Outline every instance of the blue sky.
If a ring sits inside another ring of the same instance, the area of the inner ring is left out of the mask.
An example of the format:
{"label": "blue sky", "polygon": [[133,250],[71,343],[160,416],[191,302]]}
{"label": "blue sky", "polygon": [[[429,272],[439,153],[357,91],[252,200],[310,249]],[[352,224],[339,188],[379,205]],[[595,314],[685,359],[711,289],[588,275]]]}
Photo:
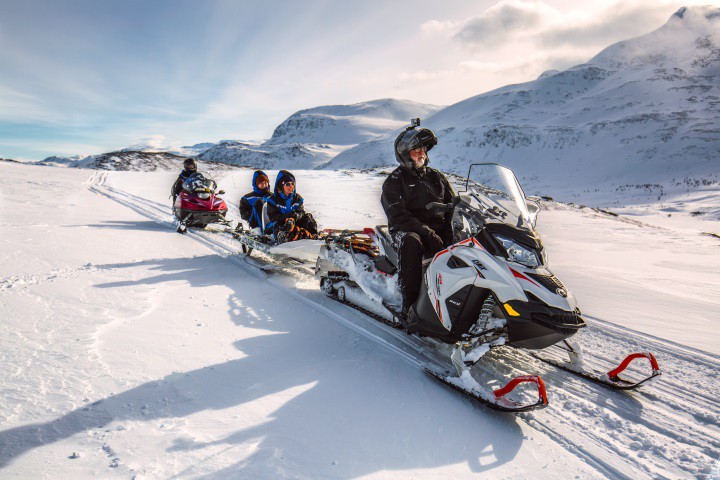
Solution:
{"label": "blue sky", "polygon": [[445,106],[503,85],[534,79],[547,68],[563,69],[587,60],[610,43],[649,32],[663,24],[678,7],[691,3],[661,0],[589,1],[544,0],[434,1],[397,2],[373,0],[353,3],[323,0],[294,1],[144,0],[0,0],[0,157],[37,161],[48,156],[101,153],[143,142],[164,147],[227,139],[267,139],[278,124],[297,110],[321,105],[342,104],[391,97]]}

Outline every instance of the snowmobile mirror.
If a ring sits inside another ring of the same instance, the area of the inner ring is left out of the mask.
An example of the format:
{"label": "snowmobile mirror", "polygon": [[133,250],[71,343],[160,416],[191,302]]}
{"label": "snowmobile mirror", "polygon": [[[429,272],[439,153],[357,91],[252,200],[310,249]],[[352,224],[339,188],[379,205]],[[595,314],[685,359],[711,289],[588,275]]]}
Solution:
{"label": "snowmobile mirror", "polygon": [[225,191],[224,190],[220,190],[216,193],[219,195],[224,195],[225,193]]}

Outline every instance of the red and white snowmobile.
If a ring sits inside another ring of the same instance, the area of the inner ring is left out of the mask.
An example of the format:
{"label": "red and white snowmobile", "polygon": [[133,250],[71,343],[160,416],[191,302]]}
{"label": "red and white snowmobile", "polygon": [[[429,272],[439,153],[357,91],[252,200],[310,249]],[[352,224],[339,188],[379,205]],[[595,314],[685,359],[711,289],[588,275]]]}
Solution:
{"label": "red and white snowmobile", "polygon": [[[425,367],[434,377],[496,409],[516,412],[545,407],[548,402],[543,380],[537,374],[512,378],[505,387],[494,390],[480,384],[473,374],[472,368],[491,348],[505,346],[531,350],[537,358],[582,376],[615,388],[632,389],[661,373],[652,353],[639,353],[628,356],[617,368],[607,372],[598,372],[586,366],[579,348],[567,340],[587,325],[572,294],[548,269],[545,251],[534,226],[539,206],[532,202],[529,208],[524,194],[512,171],[500,164],[471,164],[465,183],[465,188],[452,204],[431,204],[427,208],[452,209],[455,243],[425,262],[423,285],[418,299],[405,318],[390,305],[398,303],[397,294],[392,295],[397,259],[392,240],[386,226],[365,230],[363,234],[328,235],[316,267],[322,288],[328,295],[356,307],[386,324],[426,338],[430,343],[452,345],[450,357],[454,372]],[[651,374],[638,379],[624,379],[619,376],[631,361],[644,357],[650,362]],[[537,389],[537,401],[514,401],[507,396],[519,385],[528,383]],[[375,303],[384,305],[393,315],[379,315],[353,300],[359,291]],[[557,352],[562,352],[566,358],[559,358]]]}
{"label": "red and white snowmobile", "polygon": [[225,194],[223,190],[217,191],[217,184],[209,175],[197,172],[188,177],[183,183],[182,190],[177,197],[173,206],[173,213],[175,217],[175,228],[180,233],[185,233],[188,227],[204,228],[211,223],[220,223],[224,225],[230,225],[225,216],[228,209],[224,200],[219,195]]}

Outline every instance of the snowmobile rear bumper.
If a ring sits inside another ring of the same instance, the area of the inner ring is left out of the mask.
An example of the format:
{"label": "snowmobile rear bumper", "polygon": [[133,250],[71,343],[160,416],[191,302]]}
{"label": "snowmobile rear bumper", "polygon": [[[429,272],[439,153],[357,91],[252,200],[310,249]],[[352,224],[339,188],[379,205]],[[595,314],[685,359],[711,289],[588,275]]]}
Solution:
{"label": "snowmobile rear bumper", "polygon": [[529,349],[544,349],[574,335],[580,329],[587,325],[578,312],[571,312],[552,307],[532,300],[528,302],[512,301],[508,302],[514,314],[507,314],[508,342],[511,346]]}

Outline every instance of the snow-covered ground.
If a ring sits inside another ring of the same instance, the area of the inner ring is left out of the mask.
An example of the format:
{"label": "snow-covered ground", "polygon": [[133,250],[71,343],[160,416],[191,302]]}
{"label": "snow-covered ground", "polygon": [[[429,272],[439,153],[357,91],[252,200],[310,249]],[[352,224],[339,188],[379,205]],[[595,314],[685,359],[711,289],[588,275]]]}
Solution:
{"label": "snow-covered ground", "polygon": [[[720,240],[700,231],[720,233],[717,222],[688,217],[681,225],[659,223],[658,208],[634,209],[632,219],[553,202],[544,202],[539,224],[554,273],[575,293],[591,327],[578,336],[595,357],[617,360],[634,349],[655,352],[665,375],[633,393],[614,392],[545,366],[519,351],[491,351],[487,369],[500,376],[540,373],[548,385],[551,404],[547,409],[520,415],[502,414],[479,406],[426,376],[409,355],[423,341],[388,329],[319,293],[316,279],[305,273],[263,274],[237,255],[238,244],[221,233],[191,232],[184,236],[172,232],[167,194],[173,172],[105,172],[0,164],[0,363],[0,478],[24,478],[720,478],[720,333]],[[378,198],[383,176],[377,173],[297,171],[298,187],[322,227],[363,227],[385,222]],[[249,190],[250,171],[216,172],[235,219],[239,196]]]}

